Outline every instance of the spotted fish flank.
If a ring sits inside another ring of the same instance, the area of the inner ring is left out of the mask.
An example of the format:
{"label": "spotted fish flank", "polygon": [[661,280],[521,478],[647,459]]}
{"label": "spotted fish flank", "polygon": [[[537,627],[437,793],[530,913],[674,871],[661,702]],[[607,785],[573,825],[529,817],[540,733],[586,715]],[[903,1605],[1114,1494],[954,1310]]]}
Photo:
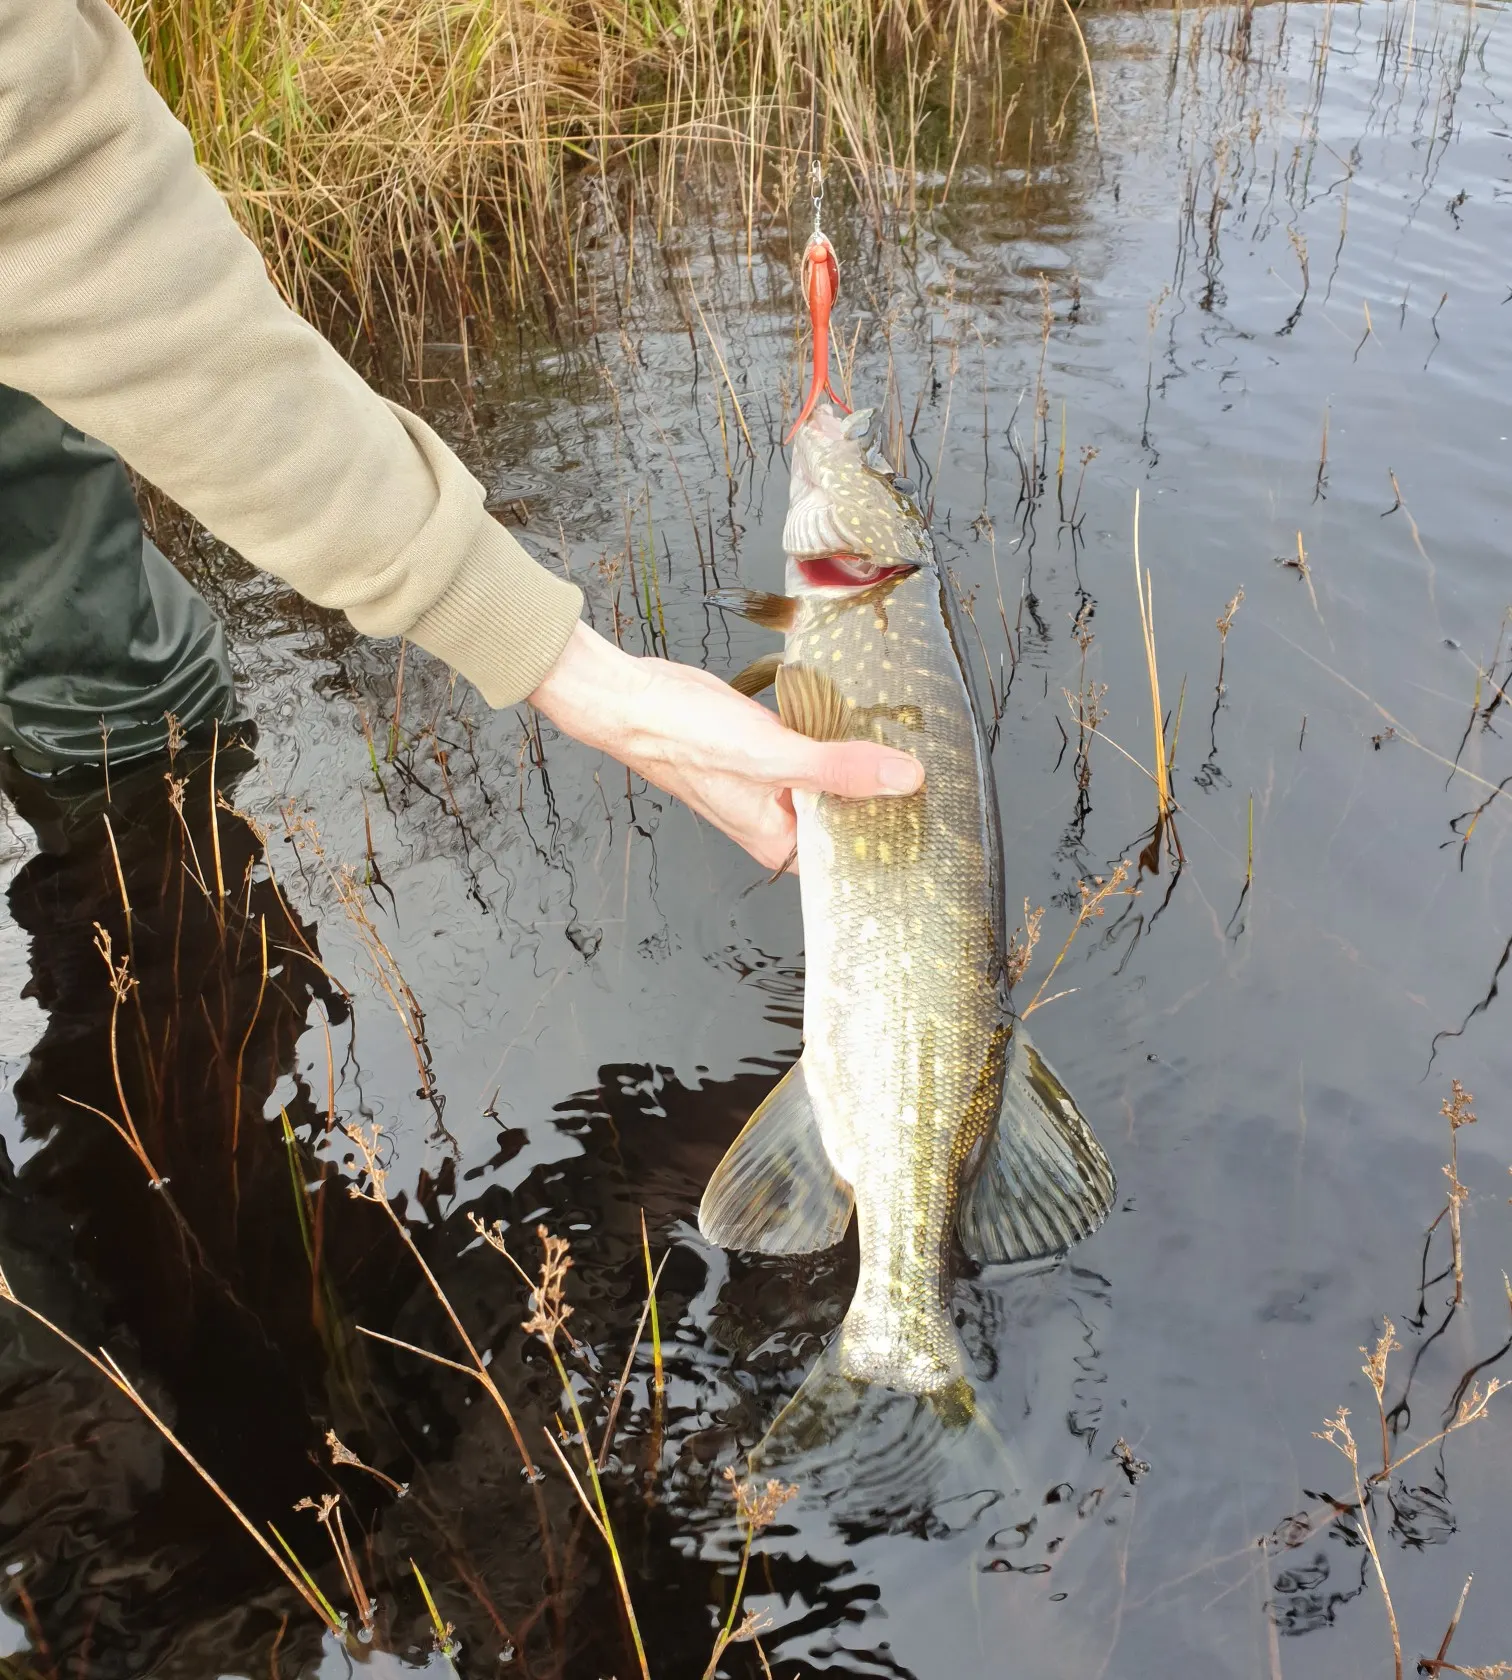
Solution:
{"label": "spotted fish flank", "polygon": [[786,643],[774,677],[780,712],[790,726],[821,739],[867,739],[915,753],[926,769],[922,789],[908,797],[852,800],[796,793],[806,968],[803,1058],[748,1124],[709,1184],[699,1218],[709,1240],[769,1252],[798,1252],[834,1243],[855,1208],[860,1251],[859,1283],[833,1350],[843,1377],[929,1396],[944,1415],[969,1416],[972,1398],[949,1306],[951,1252],[958,1238],[979,1261],[1027,1260],[1058,1252],[1099,1225],[1112,1203],[1113,1177],[1103,1152],[1064,1088],[1030,1043],[1008,1007],[1001,843],[991,769],[950,594],[916,502],[882,456],[868,411],[844,419],[821,403],[797,433],[786,533],[788,610],[778,615],[768,597],[755,598],[754,615],[785,623]]}

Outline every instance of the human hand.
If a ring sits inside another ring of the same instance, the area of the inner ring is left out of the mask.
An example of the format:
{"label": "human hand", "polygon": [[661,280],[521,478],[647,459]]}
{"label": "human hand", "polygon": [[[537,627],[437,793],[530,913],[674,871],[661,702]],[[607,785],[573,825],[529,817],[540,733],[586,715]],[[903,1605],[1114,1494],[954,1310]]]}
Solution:
{"label": "human hand", "polygon": [[558,661],[531,697],[531,702],[569,736],[602,749],[663,790],[673,794],[732,838],[768,869],[778,869],[791,858],[797,840],[791,789],[857,798],[913,793],[923,782],[923,767],[911,755],[869,742],[819,743],[784,727],[772,713],[708,672],[676,662],[628,655],[579,622]]}

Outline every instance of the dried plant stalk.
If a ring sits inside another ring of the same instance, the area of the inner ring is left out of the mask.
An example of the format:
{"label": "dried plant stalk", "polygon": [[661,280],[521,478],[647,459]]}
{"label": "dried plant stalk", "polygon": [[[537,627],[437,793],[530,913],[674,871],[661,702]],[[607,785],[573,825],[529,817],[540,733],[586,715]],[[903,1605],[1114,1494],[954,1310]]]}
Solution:
{"label": "dried plant stalk", "polygon": [[91,1352],[40,1311],[19,1298],[0,1269],[0,1299],[12,1305],[64,1342],[133,1404],[198,1475],[317,1616],[339,1635],[342,1631],[341,1622],[327,1602],[269,1544],[245,1514],[137,1390],[111,1355],[102,1348],[98,1354]]}
{"label": "dried plant stalk", "polygon": [[1094,876],[1091,886],[1084,880],[1078,882],[1079,905],[1076,920],[1030,1003],[1021,1013],[1025,1018],[1045,1002],[1054,1001],[1044,997],[1045,990],[1067,954],[1078,933],[1089,921],[1105,914],[1107,900],[1115,894],[1137,895],[1138,887],[1124,887],[1131,868],[1129,860],[1120,860],[1109,877]]}

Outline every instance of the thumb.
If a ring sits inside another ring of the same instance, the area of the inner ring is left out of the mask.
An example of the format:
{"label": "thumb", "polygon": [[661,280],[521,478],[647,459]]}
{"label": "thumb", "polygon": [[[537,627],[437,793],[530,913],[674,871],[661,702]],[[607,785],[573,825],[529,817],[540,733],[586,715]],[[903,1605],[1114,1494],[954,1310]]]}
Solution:
{"label": "thumb", "polygon": [[853,798],[910,794],[918,790],[924,782],[924,767],[912,755],[869,742],[843,742],[839,743],[813,743],[800,773],[794,776],[789,785],[807,791]]}

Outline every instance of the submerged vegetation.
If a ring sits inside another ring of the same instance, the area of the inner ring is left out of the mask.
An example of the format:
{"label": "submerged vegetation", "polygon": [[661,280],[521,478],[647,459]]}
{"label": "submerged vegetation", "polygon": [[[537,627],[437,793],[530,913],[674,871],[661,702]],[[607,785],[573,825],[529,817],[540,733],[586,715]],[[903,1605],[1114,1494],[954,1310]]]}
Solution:
{"label": "submerged vegetation", "polygon": [[195,138],[201,161],[263,252],[285,296],[318,323],[339,320],[370,336],[396,329],[404,349],[417,355],[428,312],[466,338],[474,321],[503,305],[561,311],[573,302],[578,252],[623,217],[674,221],[683,164],[694,148],[735,161],[747,229],[793,198],[816,151],[833,160],[876,211],[895,196],[911,207],[920,168],[942,169],[975,105],[1006,103],[1002,67],[1037,56],[1047,30],[1070,31],[1089,75],[1085,44],[1069,0],[888,0],[879,6],[839,0],[576,0],[570,5],[528,0],[344,0],[316,7],[297,0],[122,0],[154,83]]}

